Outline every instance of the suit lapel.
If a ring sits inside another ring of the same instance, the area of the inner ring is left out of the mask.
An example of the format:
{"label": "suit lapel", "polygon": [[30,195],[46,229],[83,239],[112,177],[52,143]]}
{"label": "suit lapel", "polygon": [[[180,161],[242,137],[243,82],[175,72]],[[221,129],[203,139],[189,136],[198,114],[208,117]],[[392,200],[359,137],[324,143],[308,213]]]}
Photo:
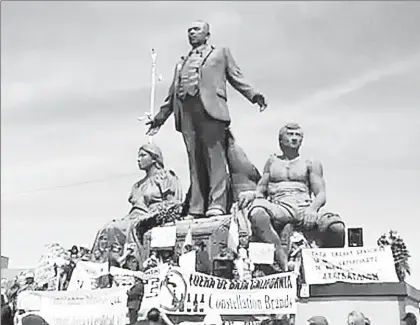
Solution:
{"label": "suit lapel", "polygon": [[201,63],[201,65],[202,67],[205,63],[207,59],[213,51],[215,48],[212,46],[208,46],[203,50],[202,55],[203,53],[203,59]]}

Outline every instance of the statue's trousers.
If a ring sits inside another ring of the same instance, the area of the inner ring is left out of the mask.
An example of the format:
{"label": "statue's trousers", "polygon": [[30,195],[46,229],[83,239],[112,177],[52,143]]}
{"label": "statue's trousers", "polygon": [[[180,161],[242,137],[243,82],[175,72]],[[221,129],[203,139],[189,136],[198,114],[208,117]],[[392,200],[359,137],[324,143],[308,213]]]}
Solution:
{"label": "statue's trousers", "polygon": [[225,122],[213,119],[205,110],[199,96],[192,97],[188,96],[182,103],[181,122],[181,130],[187,150],[189,161],[191,189],[191,196],[189,200],[189,213],[203,215],[207,209],[216,208],[221,210],[226,213],[228,200],[229,176],[227,168],[226,147],[226,133],[227,123]]}

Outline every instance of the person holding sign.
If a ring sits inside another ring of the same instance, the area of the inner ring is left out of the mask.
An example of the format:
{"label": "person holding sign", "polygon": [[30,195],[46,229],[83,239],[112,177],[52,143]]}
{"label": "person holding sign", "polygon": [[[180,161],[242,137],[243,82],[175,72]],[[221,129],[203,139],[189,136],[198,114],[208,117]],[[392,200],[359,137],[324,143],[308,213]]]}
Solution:
{"label": "person holding sign", "polygon": [[257,186],[256,191],[249,191],[241,193],[238,202],[240,209],[249,208],[248,216],[251,222],[254,235],[262,242],[275,244],[275,260],[283,270],[287,270],[289,233],[283,232],[288,224],[307,235],[314,238],[320,247],[344,247],[345,241],[345,229],[344,224],[340,217],[336,214],[322,212],[321,209],[326,203],[325,181],[323,175],[323,167],[320,161],[301,157],[299,151],[303,138],[302,128],[296,123],[288,123],[279,130],[279,145],[282,153],[271,155],[264,168],[263,175]]}

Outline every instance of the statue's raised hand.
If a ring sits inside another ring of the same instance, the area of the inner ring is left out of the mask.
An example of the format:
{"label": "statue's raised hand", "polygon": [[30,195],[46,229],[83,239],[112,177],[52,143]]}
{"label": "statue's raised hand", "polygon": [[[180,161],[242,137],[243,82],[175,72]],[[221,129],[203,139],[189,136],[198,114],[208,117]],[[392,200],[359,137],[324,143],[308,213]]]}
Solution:
{"label": "statue's raised hand", "polygon": [[252,203],[256,197],[256,193],[253,191],[243,191],[245,192],[241,192],[238,197],[238,208],[242,210],[243,209],[248,208]]}
{"label": "statue's raised hand", "polygon": [[255,95],[254,96],[252,102],[258,104],[260,108],[260,112],[262,112],[267,108],[267,104],[265,98],[262,94],[257,94]]}
{"label": "statue's raised hand", "polygon": [[147,125],[149,125],[149,128],[147,132],[146,131],[146,135],[150,136],[154,136],[160,130],[161,124],[160,124],[155,120],[154,119],[144,123]]}

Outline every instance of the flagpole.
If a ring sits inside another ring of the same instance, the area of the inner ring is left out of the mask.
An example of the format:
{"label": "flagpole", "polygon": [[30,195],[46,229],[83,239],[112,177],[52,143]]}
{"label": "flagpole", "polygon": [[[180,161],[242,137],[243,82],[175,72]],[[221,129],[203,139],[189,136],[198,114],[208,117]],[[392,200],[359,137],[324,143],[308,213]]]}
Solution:
{"label": "flagpole", "polygon": [[[153,48],[151,52],[152,62],[151,84],[150,103],[150,108],[149,112],[150,114],[150,118],[153,118],[154,116],[155,97],[156,85],[156,76],[157,56],[157,52]],[[149,138],[148,142],[152,144],[152,136],[149,136]]]}

